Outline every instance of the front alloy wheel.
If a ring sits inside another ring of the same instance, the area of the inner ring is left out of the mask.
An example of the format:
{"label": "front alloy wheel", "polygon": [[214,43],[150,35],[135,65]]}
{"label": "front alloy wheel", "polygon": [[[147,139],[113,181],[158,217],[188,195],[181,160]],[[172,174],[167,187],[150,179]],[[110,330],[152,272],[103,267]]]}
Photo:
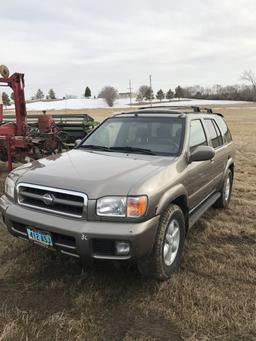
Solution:
{"label": "front alloy wheel", "polygon": [[167,266],[170,266],[174,261],[177,255],[178,250],[180,241],[180,229],[179,222],[175,219],[174,219],[170,221],[170,222],[167,229],[163,251],[164,261]]}
{"label": "front alloy wheel", "polygon": [[185,224],[185,220],[183,212],[179,206],[172,203],[167,210],[161,215],[153,249],[150,255],[143,258],[138,261],[138,267],[141,274],[160,280],[168,280],[176,270],[180,262],[185,238],[186,229]]}

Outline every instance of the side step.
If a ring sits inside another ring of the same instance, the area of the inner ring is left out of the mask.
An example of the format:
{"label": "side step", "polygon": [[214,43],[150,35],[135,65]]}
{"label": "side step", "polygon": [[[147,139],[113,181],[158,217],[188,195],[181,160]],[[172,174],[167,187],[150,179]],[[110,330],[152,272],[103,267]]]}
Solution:
{"label": "side step", "polygon": [[190,227],[194,225],[209,208],[218,200],[221,195],[221,193],[219,192],[217,192],[214,194],[204,202],[192,213],[191,214],[189,220],[189,225]]}

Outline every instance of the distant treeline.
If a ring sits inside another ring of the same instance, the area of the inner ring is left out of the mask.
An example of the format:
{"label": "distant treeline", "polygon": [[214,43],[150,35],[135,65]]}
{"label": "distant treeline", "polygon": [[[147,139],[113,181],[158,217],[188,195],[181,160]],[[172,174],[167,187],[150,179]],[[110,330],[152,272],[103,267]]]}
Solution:
{"label": "distant treeline", "polygon": [[171,100],[172,98],[183,99],[181,98],[198,99],[221,100],[248,101],[256,101],[256,88],[252,85],[236,85],[222,86],[217,84],[211,87],[205,87],[198,85],[187,87],[177,86],[174,90],[170,89],[166,92],[161,89],[155,93],[149,86],[145,85],[141,86],[138,91],[137,96],[137,101],[140,102],[144,100],[157,99],[161,101],[166,99]]}
{"label": "distant treeline", "polygon": [[[232,85],[224,86],[217,84],[210,87],[205,87],[198,85],[183,87],[179,85],[174,89],[165,90],[159,89],[158,91],[154,92],[153,88],[148,85],[141,85],[136,92],[136,102],[151,101],[155,99],[160,101],[165,100],[169,101],[174,98],[179,99],[185,98],[192,99],[226,100],[243,101],[256,101],[256,75],[250,70],[246,70],[241,76],[241,80],[245,81],[247,84]],[[112,107],[119,96],[118,90],[112,86],[105,86],[98,95],[98,98],[103,98],[110,107]],[[56,100],[56,95],[54,90],[50,89],[47,95],[45,96],[42,90],[38,89],[36,93],[32,96],[31,100]],[[4,106],[9,106],[11,103],[8,93],[3,92],[2,97]],[[86,98],[97,98],[93,96],[90,88],[86,86],[83,96]],[[67,99],[76,98],[76,96],[66,94],[62,99]],[[11,95],[11,99],[14,100],[13,93]],[[131,92],[129,96],[133,96]]]}
{"label": "distant treeline", "polygon": [[198,85],[198,86],[185,87],[180,89],[180,98],[193,98],[200,99],[223,100],[228,100],[249,101],[256,101],[256,92],[253,86],[245,85],[233,85],[227,86],[215,85],[211,87],[203,87]]}
{"label": "distant treeline", "polygon": [[170,100],[173,98],[186,98],[199,99],[222,100],[249,101],[256,101],[256,75],[250,70],[245,70],[241,76],[241,80],[245,81],[247,84],[232,85],[224,86],[217,84],[210,87],[205,87],[198,85],[187,87],[177,86],[173,92],[171,88],[165,92],[161,89],[155,95],[152,88],[146,85],[141,86],[138,91],[137,96],[137,101],[146,100],[151,100],[155,98],[159,99],[161,101],[165,99]]}

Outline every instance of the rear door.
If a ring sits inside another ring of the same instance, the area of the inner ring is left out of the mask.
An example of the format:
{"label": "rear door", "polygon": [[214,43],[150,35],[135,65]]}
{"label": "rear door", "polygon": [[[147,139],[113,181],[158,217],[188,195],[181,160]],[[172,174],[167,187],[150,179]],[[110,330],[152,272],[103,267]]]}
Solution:
{"label": "rear door", "polygon": [[213,189],[217,191],[220,187],[222,182],[223,176],[228,158],[226,145],[224,143],[224,139],[218,126],[214,118],[205,118],[204,121],[209,137],[209,142],[211,145],[215,150],[215,156],[213,160],[212,168],[213,178]]}
{"label": "rear door", "polygon": [[[191,209],[199,204],[210,195],[213,191],[213,181],[214,175],[212,172],[212,163],[209,159],[208,161],[194,162],[188,165],[189,182],[188,186],[189,206]],[[189,151],[190,153],[194,151],[196,147],[205,145],[208,145],[207,134],[206,136],[205,128],[201,120],[202,119],[193,119],[190,124],[190,128]]]}

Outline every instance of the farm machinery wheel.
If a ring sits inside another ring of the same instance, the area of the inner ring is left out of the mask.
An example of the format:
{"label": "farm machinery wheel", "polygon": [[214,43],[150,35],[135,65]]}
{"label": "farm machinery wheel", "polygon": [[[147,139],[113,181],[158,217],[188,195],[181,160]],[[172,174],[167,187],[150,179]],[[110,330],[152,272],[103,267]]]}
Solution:
{"label": "farm machinery wheel", "polygon": [[0,65],[0,75],[4,78],[8,78],[10,74],[9,69],[8,70],[7,66],[3,65]]}

